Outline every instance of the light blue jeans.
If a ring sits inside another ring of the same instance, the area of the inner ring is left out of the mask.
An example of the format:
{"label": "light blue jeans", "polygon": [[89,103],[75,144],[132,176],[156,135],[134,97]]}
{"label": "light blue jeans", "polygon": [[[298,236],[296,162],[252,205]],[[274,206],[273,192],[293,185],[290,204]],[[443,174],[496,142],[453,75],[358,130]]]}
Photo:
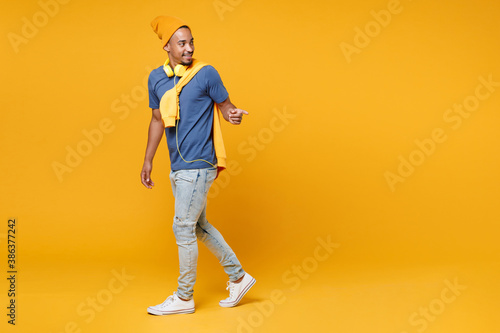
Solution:
{"label": "light blue jeans", "polygon": [[178,247],[180,276],[179,274],[177,295],[183,299],[188,300],[193,297],[193,289],[196,279],[198,251],[197,239],[201,240],[217,258],[223,267],[230,281],[235,281],[242,277],[245,273],[241,265],[233,251],[225,241],[220,232],[207,221],[206,216],[207,193],[217,174],[217,168],[207,168],[205,169],[194,169],[171,171],[170,178],[175,201],[175,214],[173,224],[173,229]]}

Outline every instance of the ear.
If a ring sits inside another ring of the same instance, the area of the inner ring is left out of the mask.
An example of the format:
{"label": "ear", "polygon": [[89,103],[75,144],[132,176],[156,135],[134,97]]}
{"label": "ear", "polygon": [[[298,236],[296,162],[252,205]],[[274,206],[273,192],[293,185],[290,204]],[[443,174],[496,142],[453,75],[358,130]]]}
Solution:
{"label": "ear", "polygon": [[165,51],[170,52],[170,45],[168,41],[167,43],[163,48]]}

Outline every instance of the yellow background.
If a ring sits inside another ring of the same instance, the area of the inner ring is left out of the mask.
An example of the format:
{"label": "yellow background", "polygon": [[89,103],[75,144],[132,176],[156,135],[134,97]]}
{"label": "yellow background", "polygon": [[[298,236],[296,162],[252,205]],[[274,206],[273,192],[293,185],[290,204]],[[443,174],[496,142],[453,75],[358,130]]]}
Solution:
{"label": "yellow background", "polygon": [[[475,95],[481,77],[500,83],[500,3],[492,1],[371,0],[367,1],[250,1],[246,0],[142,1],[71,1],[51,7],[51,15],[45,14],[40,1],[2,2],[0,9],[2,25],[1,51],[1,211],[2,325],[10,332],[336,332],[498,332],[499,287],[499,155],[500,87],[496,86],[457,127],[445,120],[447,110]],[[244,267],[258,282],[238,308],[222,310],[216,302],[226,297],[225,276],[216,259],[200,244],[198,281],[195,287],[196,314],[171,317],[147,316],[146,307],[161,302],[176,289],[177,251],[171,227],[173,209],[166,144],[162,142],[155,158],[152,178],[157,185],[150,192],[141,185],[139,176],[144,155],[150,112],[144,83],[150,70],[162,64],[166,56],[149,24],[156,15],[177,15],[190,23],[196,44],[195,58],[211,63],[219,71],[233,102],[250,113],[241,126],[222,125],[231,168],[213,185],[207,216],[233,247]],[[17,326],[7,325],[7,219],[17,218]],[[402,182],[389,185],[386,172],[397,174],[402,159],[423,155],[415,142],[430,139],[435,128],[446,136]],[[78,311],[99,295],[102,303],[91,319]],[[126,272],[129,279],[117,293],[109,293],[116,272]],[[68,148],[84,150],[86,155],[68,167]],[[454,281],[463,286],[451,303],[442,301]],[[374,13],[391,8],[395,11],[382,24],[375,22]],[[337,244],[332,253],[316,250],[327,239]],[[84,132],[96,133],[96,129],[107,131],[91,145]],[[54,162],[72,169],[56,175]],[[438,315],[415,317],[423,307]],[[347,44],[358,49],[347,56],[341,49]],[[30,30],[24,26],[35,19],[40,27]],[[15,46],[9,39],[15,34],[24,41]],[[357,35],[369,28],[369,41]]]}

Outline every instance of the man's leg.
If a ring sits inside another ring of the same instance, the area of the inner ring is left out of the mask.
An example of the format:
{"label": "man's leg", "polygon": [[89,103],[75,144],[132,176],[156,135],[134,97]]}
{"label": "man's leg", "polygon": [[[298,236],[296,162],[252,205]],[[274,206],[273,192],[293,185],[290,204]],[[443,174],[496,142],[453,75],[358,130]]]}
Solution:
{"label": "man's leg", "polygon": [[201,213],[197,223],[196,234],[199,240],[203,242],[207,247],[217,258],[223,267],[231,282],[239,282],[245,274],[240,263],[235,254],[218,230],[209,223],[206,218],[206,206]]}
{"label": "man's leg", "polygon": [[229,290],[229,297],[226,299],[219,302],[220,306],[225,307],[232,307],[237,305],[243,297],[256,282],[254,278],[244,271],[234,252],[226,242],[220,232],[207,221],[206,216],[206,205],[200,214],[196,228],[196,235],[219,260],[229,278],[228,287],[225,289]]}
{"label": "man's leg", "polygon": [[[167,315],[183,313],[192,313],[196,310],[193,298],[193,289],[196,278],[196,271],[198,252],[196,233],[196,225],[200,215],[206,204],[207,182],[207,172],[197,169],[192,170],[182,170],[170,173],[170,178],[175,199],[175,214],[173,224],[173,229],[178,246],[179,258],[179,266],[180,274],[178,280],[178,289],[162,303],[155,306],[148,307],[148,313],[155,315]],[[213,179],[208,180],[209,185]]]}
{"label": "man's leg", "polygon": [[180,299],[187,300],[192,299],[193,293],[193,289],[196,279],[196,275],[198,252],[196,232],[196,228],[197,222],[206,205],[207,192],[211,184],[215,178],[215,174],[208,173],[208,169],[194,169],[190,170],[181,170],[171,173],[170,177],[175,198],[175,214],[173,224],[173,229],[179,253],[179,268],[180,274],[178,280],[178,287],[177,294]]}

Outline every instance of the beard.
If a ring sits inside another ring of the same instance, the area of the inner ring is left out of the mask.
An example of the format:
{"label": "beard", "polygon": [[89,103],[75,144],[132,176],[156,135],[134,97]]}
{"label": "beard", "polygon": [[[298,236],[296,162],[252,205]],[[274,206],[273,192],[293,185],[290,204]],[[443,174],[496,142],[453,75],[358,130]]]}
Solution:
{"label": "beard", "polygon": [[[181,61],[181,64],[185,66],[190,66],[192,64],[193,60],[193,58],[190,59],[192,60],[186,61]],[[189,55],[192,57],[192,54]]]}

